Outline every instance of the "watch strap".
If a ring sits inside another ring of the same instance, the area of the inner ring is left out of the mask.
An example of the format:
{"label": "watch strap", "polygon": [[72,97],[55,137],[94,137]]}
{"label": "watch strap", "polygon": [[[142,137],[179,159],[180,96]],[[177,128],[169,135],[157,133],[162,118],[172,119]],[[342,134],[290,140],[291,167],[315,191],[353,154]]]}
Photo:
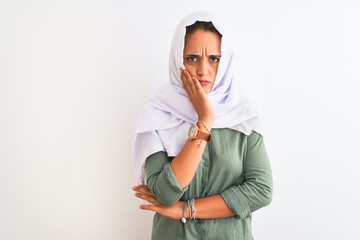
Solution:
{"label": "watch strap", "polygon": [[198,132],[197,139],[201,139],[206,141],[209,142],[211,141],[211,134],[209,133],[203,132],[199,130]]}

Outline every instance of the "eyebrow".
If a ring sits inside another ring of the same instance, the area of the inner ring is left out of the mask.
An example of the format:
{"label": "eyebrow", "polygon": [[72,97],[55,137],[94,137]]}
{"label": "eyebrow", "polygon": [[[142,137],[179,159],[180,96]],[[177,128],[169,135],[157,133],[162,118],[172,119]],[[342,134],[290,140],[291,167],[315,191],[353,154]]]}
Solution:
{"label": "eyebrow", "polygon": [[[200,55],[194,54],[187,54],[183,56],[187,57],[191,57],[189,56],[194,57],[200,57]],[[209,57],[216,57],[221,58],[221,55],[211,54],[210,53]]]}

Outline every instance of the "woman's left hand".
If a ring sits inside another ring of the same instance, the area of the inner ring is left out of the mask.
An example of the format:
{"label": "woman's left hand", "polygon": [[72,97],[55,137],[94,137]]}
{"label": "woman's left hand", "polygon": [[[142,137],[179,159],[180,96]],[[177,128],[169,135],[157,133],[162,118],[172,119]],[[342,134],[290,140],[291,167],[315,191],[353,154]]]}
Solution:
{"label": "woman's left hand", "polygon": [[135,196],[141,199],[148,201],[150,204],[146,205],[140,205],[140,209],[153,211],[168,218],[170,218],[176,220],[180,220],[182,216],[182,211],[183,203],[182,201],[178,201],[178,202],[171,206],[166,206],[159,202],[146,185],[137,185],[139,186],[134,186],[132,189],[136,192]]}

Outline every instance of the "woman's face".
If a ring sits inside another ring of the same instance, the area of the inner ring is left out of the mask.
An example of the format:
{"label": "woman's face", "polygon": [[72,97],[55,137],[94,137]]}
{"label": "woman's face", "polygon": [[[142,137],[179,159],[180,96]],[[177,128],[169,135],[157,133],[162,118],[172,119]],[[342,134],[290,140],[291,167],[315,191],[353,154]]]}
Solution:
{"label": "woman's face", "polygon": [[217,72],[220,59],[221,55],[221,40],[219,35],[213,32],[206,31],[199,29],[189,35],[186,35],[185,41],[184,54],[184,65],[190,74],[198,79],[205,92],[208,93],[212,90]]}

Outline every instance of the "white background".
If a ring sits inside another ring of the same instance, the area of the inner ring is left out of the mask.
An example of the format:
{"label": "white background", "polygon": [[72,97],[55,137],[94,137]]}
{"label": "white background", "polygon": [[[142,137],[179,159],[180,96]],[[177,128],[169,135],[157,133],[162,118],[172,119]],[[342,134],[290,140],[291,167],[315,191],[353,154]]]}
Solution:
{"label": "white background", "polygon": [[232,30],[238,61],[238,74],[243,81],[249,94],[259,106],[264,124],[264,135],[273,170],[275,188],[272,205],[253,213],[253,230],[255,239],[274,240],[301,240],[306,239],[347,240],[360,239],[359,221],[360,207],[359,135],[360,47],[360,6],[355,0],[251,1],[99,1],[83,1],[79,0],[51,1],[0,0],[0,240],[81,240],[150,239],[152,213],[141,211],[130,187],[136,183],[130,155],[132,134],[139,109],[168,78],[168,53],[173,32],[178,22],[187,14],[196,10],[209,10],[219,15]]}

